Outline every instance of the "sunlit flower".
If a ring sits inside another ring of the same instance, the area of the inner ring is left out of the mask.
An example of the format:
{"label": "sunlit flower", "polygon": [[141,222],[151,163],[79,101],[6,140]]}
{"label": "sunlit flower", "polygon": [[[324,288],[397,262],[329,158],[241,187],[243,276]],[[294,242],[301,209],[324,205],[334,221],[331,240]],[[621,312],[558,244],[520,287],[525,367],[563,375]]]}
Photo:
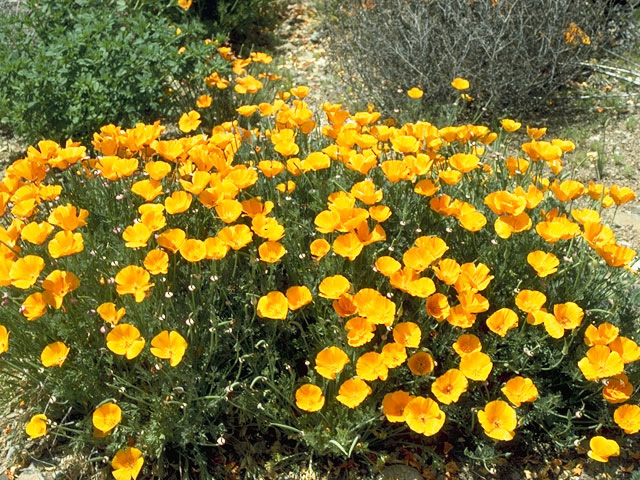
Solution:
{"label": "sunlit flower", "polygon": [[325,398],[320,387],[312,384],[304,384],[296,390],[295,396],[296,404],[301,410],[309,412],[315,412],[321,410],[325,402]]}
{"label": "sunlit flower", "polygon": [[96,311],[100,316],[103,320],[116,326],[126,313],[126,308],[122,307],[116,310],[116,305],[111,302],[105,302],[96,308]]}
{"label": "sunlit flower", "polygon": [[411,372],[415,375],[421,376],[426,375],[432,372],[435,366],[435,363],[432,356],[426,352],[417,352],[409,357],[408,362],[408,366]]}
{"label": "sunlit flower", "polygon": [[[118,450],[111,462],[111,465],[113,469],[112,474],[116,480],[135,480],[138,476],[144,463],[141,450],[130,446],[123,450]],[[189,4],[192,0],[188,0]]]}
{"label": "sunlit flower", "polygon": [[353,317],[345,323],[345,328],[347,331],[347,340],[349,345],[353,347],[358,347],[364,345],[373,339],[375,332],[375,324],[374,324],[363,317]]}
{"label": "sunlit flower", "polygon": [[293,311],[297,310],[308,304],[312,301],[312,295],[310,290],[305,286],[293,286],[288,288],[286,292],[286,296],[288,303],[288,308]]}
{"label": "sunlit flower", "polygon": [[456,353],[461,356],[467,355],[476,352],[481,351],[482,347],[480,340],[476,335],[470,334],[463,334],[458,337],[457,341],[453,344],[453,348]]}
{"label": "sunlit flower", "polygon": [[331,299],[337,299],[351,288],[351,285],[348,279],[341,275],[334,275],[323,279],[318,288],[320,297]]}
{"label": "sunlit flower", "polygon": [[47,432],[47,424],[48,418],[43,414],[35,414],[30,420],[26,426],[25,430],[27,434],[32,440],[44,436]]}
{"label": "sunlit flower", "polygon": [[613,404],[622,403],[628,400],[632,394],[634,389],[627,376],[627,375],[621,373],[612,378],[607,379],[603,391],[603,398],[608,402]]}
{"label": "sunlit flower", "polygon": [[517,425],[517,418],[515,410],[502,400],[496,400],[486,404],[485,409],[478,412],[478,419],[485,432],[486,435],[497,440],[508,441],[512,440],[514,436],[514,431]]}
{"label": "sunlit flower", "polygon": [[341,403],[350,408],[354,408],[361,404],[372,391],[371,387],[368,386],[365,381],[357,377],[355,377],[345,381],[340,387],[336,399]]}
{"label": "sunlit flower", "polygon": [[606,463],[611,456],[620,456],[620,450],[619,446],[615,440],[606,439],[604,436],[595,436],[589,441],[590,450],[587,452],[589,457],[596,461]]}
{"label": "sunlit flower", "polygon": [[609,347],[604,345],[598,345],[589,349],[584,357],[578,362],[578,366],[587,380],[592,381],[596,381],[600,379],[617,375],[623,372],[624,367],[624,363],[620,355],[616,351],[611,351]]}
{"label": "sunlit flower", "polygon": [[534,402],[538,397],[538,391],[531,379],[518,376],[510,379],[501,390],[511,403],[517,407],[518,407],[524,402]]}
{"label": "sunlit flower", "polygon": [[404,422],[405,418],[404,411],[407,404],[415,397],[404,391],[400,390],[386,394],[382,401],[382,409],[388,421],[396,423],[397,422]]}
{"label": "sunlit flower", "polygon": [[537,250],[528,254],[527,261],[534,269],[539,277],[545,277],[556,272],[560,263],[558,259],[554,254]]}
{"label": "sunlit flower", "polygon": [[457,402],[462,394],[468,389],[468,383],[467,379],[459,369],[450,369],[434,381],[431,386],[431,391],[439,402],[447,405]]}
{"label": "sunlit flower", "polygon": [[426,436],[430,436],[436,434],[442,427],[446,419],[445,413],[441,410],[436,402],[431,399],[418,396],[410,400],[404,408],[404,412],[405,421],[411,430]]}
{"label": "sunlit flower", "polygon": [[45,347],[41,353],[41,359],[42,363],[45,367],[49,367],[56,366],[61,367],[65,361],[69,353],[70,349],[63,342],[59,341],[50,344]]}
{"label": "sunlit flower", "polygon": [[376,352],[367,352],[360,356],[356,362],[356,374],[362,379],[367,381],[386,380],[388,375],[388,368],[383,360],[383,356]]}
{"label": "sunlit flower", "polygon": [[169,359],[172,367],[177,366],[181,361],[185,353],[187,346],[186,340],[176,331],[170,331],[164,330],[155,336],[151,341],[151,346],[150,351],[152,355],[162,359]]}
{"label": "sunlit flower", "polygon": [[457,77],[451,82],[451,86],[457,90],[467,90],[470,86],[469,82],[466,78]]}
{"label": "sunlit flower", "polygon": [[413,87],[407,91],[407,94],[410,98],[415,99],[419,99],[423,97],[424,92],[420,89],[417,87]]}
{"label": "sunlit flower", "polygon": [[182,132],[188,133],[194,130],[201,124],[200,115],[197,111],[192,110],[189,112],[185,113],[180,117],[179,122],[179,127]]}
{"label": "sunlit flower", "polygon": [[518,315],[512,310],[507,308],[503,308],[498,310],[489,316],[486,321],[487,327],[493,332],[502,337],[505,337],[508,330],[518,327]]}
{"label": "sunlit flower", "polygon": [[277,320],[282,320],[286,319],[288,311],[288,302],[286,296],[282,293],[278,291],[273,291],[260,298],[257,305],[257,314],[262,318],[267,318]]}
{"label": "sunlit flower", "polygon": [[130,265],[119,271],[115,278],[117,293],[121,295],[130,294],[134,296],[136,302],[142,302],[153,284],[149,282],[150,277],[149,272],[140,267],[134,265]]}
{"label": "sunlit flower", "polygon": [[95,410],[92,416],[92,422],[94,427],[101,432],[107,433],[114,429],[121,421],[122,417],[122,411],[120,407],[114,403],[108,402],[103,404]]}
{"label": "sunlit flower", "polygon": [[115,326],[106,336],[107,346],[112,352],[118,355],[124,355],[129,360],[130,360],[138,356],[144,347],[145,343],[145,339],[140,335],[140,331],[132,325],[122,323]]}
{"label": "sunlit flower", "polygon": [[468,379],[478,381],[485,381],[488,377],[493,367],[493,364],[489,356],[482,352],[479,351],[462,356],[460,361],[459,368],[460,370]]}
{"label": "sunlit flower", "polygon": [[421,340],[421,335],[422,333],[420,327],[416,323],[410,322],[403,322],[396,324],[393,330],[393,337],[396,342],[407,348],[418,348]]}
{"label": "sunlit flower", "polygon": [[335,379],[336,375],[342,371],[347,363],[349,363],[349,359],[345,352],[338,347],[332,346],[324,349],[318,353],[315,359],[315,368],[316,372],[325,378],[332,380]]}

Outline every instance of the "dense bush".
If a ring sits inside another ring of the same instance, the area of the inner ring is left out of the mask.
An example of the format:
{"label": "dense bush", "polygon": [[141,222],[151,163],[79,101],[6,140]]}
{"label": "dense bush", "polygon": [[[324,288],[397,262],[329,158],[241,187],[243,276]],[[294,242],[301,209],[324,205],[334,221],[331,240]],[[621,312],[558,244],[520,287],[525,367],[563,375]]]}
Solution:
{"label": "dense bush", "polygon": [[564,139],[541,140],[546,130],[526,128],[530,138],[520,143],[517,122],[506,120],[498,134],[481,125],[454,125],[438,128],[426,121],[388,127],[374,110],[350,113],[337,104],[324,104],[327,123],[320,129],[304,99],[309,90],[299,86],[269,102],[254,101],[259,85],[247,75],[235,78],[227,90],[238,108],[237,120],[210,127],[192,111],[181,116],[179,128],[194,135],[164,141],[160,124],[123,129],[110,124],[94,136],[92,152],[81,146],[42,141],[9,167],[1,183],[0,280],[1,289],[0,362],[9,404],[22,415],[26,432],[12,431],[12,442],[26,443],[27,437],[57,448],[68,445],[106,469],[108,460],[117,479],[137,478],[141,471],[159,477],[220,478],[224,471],[254,471],[271,455],[282,458],[295,451],[307,461],[308,455],[376,460],[403,450],[436,468],[448,453],[488,467],[509,455],[549,454],[576,447],[601,463],[635,448],[640,427],[637,386],[640,332],[637,322],[640,293],[630,269],[636,252],[619,244],[602,219],[619,204],[634,200],[634,192],[621,186],[584,185],[563,175],[562,161],[576,146]]}
{"label": "dense bush", "polygon": [[622,6],[609,1],[573,0],[512,1],[508,0],[353,0],[343,1],[325,0],[324,16],[330,32],[331,48],[327,50],[344,68],[346,80],[351,83],[354,95],[364,102],[372,100],[389,112],[395,109],[403,109],[402,93],[417,85],[425,91],[421,110],[430,112],[437,111],[450,102],[449,80],[458,76],[468,78],[475,88],[471,95],[475,100],[468,106],[467,117],[488,112],[496,116],[500,112],[519,115],[539,109],[562,88],[582,74],[581,62],[600,55],[603,49],[625,31],[631,16]]}
{"label": "dense bush", "polygon": [[171,118],[196,100],[191,91],[201,87],[203,77],[214,70],[225,74],[224,64],[216,54],[214,62],[208,58],[215,52],[213,45],[204,44],[203,25],[195,21],[176,24],[170,24],[168,9],[184,19],[183,10],[171,2],[166,2],[164,11],[141,2],[136,9],[131,2],[84,0],[29,0],[16,14],[5,17],[0,24],[0,122],[26,141],[34,142],[46,137],[60,142],[71,137],[85,140],[102,125],[111,122],[132,126],[139,121],[152,121],[162,118]]}

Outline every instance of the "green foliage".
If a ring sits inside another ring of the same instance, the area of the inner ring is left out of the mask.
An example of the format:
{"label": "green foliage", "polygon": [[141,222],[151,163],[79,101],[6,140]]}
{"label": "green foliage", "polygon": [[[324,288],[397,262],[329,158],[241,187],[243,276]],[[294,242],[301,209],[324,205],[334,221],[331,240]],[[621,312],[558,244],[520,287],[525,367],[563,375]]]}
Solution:
{"label": "green foliage", "polygon": [[396,0],[346,1],[324,0],[324,17],[332,44],[327,50],[345,70],[344,80],[352,87],[350,100],[373,101],[387,112],[405,115],[406,91],[416,85],[426,92],[421,101],[421,111],[436,119],[446,114],[455,93],[448,84],[457,76],[470,79],[472,88],[468,93],[475,99],[468,107],[464,115],[466,122],[479,115],[508,115],[521,116],[535,112],[551,105],[560,90],[585,74],[581,63],[602,56],[610,46],[629,34],[632,21],[627,9],[610,1],[574,0],[513,1],[501,0],[473,0],[400,1]]}
{"label": "green foliage", "polygon": [[[90,457],[111,459],[130,444],[141,450],[145,460],[144,472],[160,478],[219,478],[228,467],[248,477],[271,457],[292,455],[364,462],[409,451],[424,465],[446,464],[445,441],[454,446],[451,454],[489,468],[507,458],[542,452],[555,454],[588,442],[595,434],[617,439],[623,449],[632,449],[637,441],[623,434],[601,392],[605,381],[588,381],[577,364],[586,355],[585,330],[606,321],[620,328],[620,334],[639,342],[640,289],[627,260],[609,266],[601,257],[604,251],[585,242],[587,228],[575,224],[574,237],[547,240],[540,225],[553,218],[575,219],[573,209],[591,207],[608,220],[607,200],[591,197],[583,185],[576,199],[561,202],[562,162],[570,154],[569,142],[527,142],[530,166],[511,173],[506,158],[522,149],[518,136],[468,124],[440,129],[423,121],[390,128],[378,123],[378,112],[349,113],[327,103],[327,125],[318,128],[299,88],[267,105],[259,93],[245,96],[230,86],[222,91],[231,105],[260,105],[260,112],[215,126],[204,121],[191,136],[163,142],[160,125],[102,129],[89,155],[44,141],[8,168],[0,189],[3,210],[0,242],[1,325],[9,331],[7,350],[0,353],[0,368],[13,392],[13,406],[23,402],[22,425],[33,415],[46,414],[49,432],[39,441],[56,449],[72,448]],[[450,369],[462,367],[452,346],[463,332],[477,335],[493,366],[487,380],[472,380],[458,401],[438,406],[447,415],[443,427],[429,435],[417,434],[406,421],[390,422],[380,407],[386,395],[401,390],[414,396],[431,397],[434,380]],[[358,358],[395,342],[393,329],[399,322],[415,322],[422,336],[417,346],[407,345],[406,353],[428,352],[435,360],[435,370],[424,375],[414,375],[405,362],[388,369],[387,379],[367,380],[373,392],[351,409],[336,398],[344,382],[358,374]],[[356,314],[370,317],[375,335],[365,345],[349,345],[344,322],[357,312],[345,313],[319,287],[324,278],[339,274],[351,281],[350,294],[373,288],[394,311],[386,325],[364,306]],[[540,395],[518,406],[514,440],[502,442],[489,437],[477,417],[489,402],[505,398],[501,388],[516,375],[532,379]],[[49,213],[68,203],[88,211],[87,224],[76,229],[85,242],[80,252],[53,257],[50,243],[60,228],[38,244],[25,231],[27,222],[54,222]],[[487,265],[491,277],[481,289],[468,279],[446,283],[436,273],[437,258],[420,270],[404,255],[420,237],[437,236],[448,246],[445,254],[423,246],[419,258],[444,256],[461,264]],[[550,316],[557,304],[575,301],[585,316],[553,339],[547,326],[530,324],[514,298],[524,289],[543,291]],[[526,208],[519,193],[504,203],[518,206],[532,224],[508,236],[498,235],[497,216],[486,196],[492,192],[515,192],[518,186],[540,193],[540,203]],[[424,299],[437,291],[454,307],[476,287],[490,304],[466,326],[427,312]],[[76,274],[80,285],[64,294],[59,306],[47,295],[40,302],[41,312],[26,298],[56,289],[42,281],[58,269]],[[291,286],[307,286],[314,300],[298,309],[288,299],[281,320],[263,307],[271,292],[285,293]],[[122,408],[122,421],[105,437],[94,436],[92,413],[107,400]],[[110,342],[123,325],[135,325],[146,344],[140,353],[127,360]],[[330,345],[343,349],[350,362],[332,379],[319,375],[317,354]],[[173,366],[155,350],[162,331],[178,332],[187,343],[185,352]],[[311,414],[295,399],[298,388],[307,382],[319,386],[325,399],[322,409]],[[534,249],[554,253],[561,262],[558,271],[542,278],[527,261]],[[59,340],[71,349],[61,366],[42,367],[41,351]],[[486,322],[500,308],[512,308],[518,323],[503,336]],[[25,286],[17,262],[29,255],[38,255],[46,266]],[[127,309],[115,327],[96,311],[105,301]],[[384,255],[405,263],[404,272],[385,276],[375,262]],[[175,192],[190,192],[192,202],[184,212],[175,212],[167,199]],[[262,250],[268,241],[281,242],[287,252],[278,260],[268,263]],[[169,258],[165,273],[145,261],[150,250],[163,250]],[[334,249],[319,259],[310,254],[310,243],[323,237]],[[365,201],[353,185],[368,180],[381,198]],[[127,246],[134,224],[155,230],[139,243]],[[131,266],[150,271],[151,278],[128,281],[120,276]],[[468,171],[452,159],[456,153],[466,153],[478,162]],[[623,366],[633,386],[640,382],[638,360]],[[350,258],[339,246],[345,236],[362,249]],[[438,186],[426,199],[415,187],[427,179]],[[336,225],[324,229],[318,215],[330,207]],[[169,243],[159,236],[178,228],[188,238]],[[165,207],[158,223],[142,216],[145,209]],[[13,441],[30,449],[21,427],[11,432]],[[368,207],[387,205],[392,215],[383,219]],[[273,176],[271,160],[280,159],[288,168]],[[159,160],[166,163],[167,175],[150,182],[155,175]],[[461,169],[459,182],[444,181],[454,168]],[[60,195],[46,195],[47,186],[62,185]],[[451,198],[445,210],[436,206],[444,194]],[[485,223],[465,224],[472,212]],[[136,299],[127,288],[149,290]],[[368,169],[356,163],[366,157],[374,160]],[[614,239],[604,236],[598,240],[613,246]],[[229,234],[232,225],[246,234]],[[149,184],[149,196],[139,190]],[[637,403],[637,391],[628,402]]]}
{"label": "green foliage", "polygon": [[[199,22],[180,23],[183,33],[176,36],[176,24],[172,25],[166,15],[142,4],[136,8],[123,1],[111,0],[104,1],[86,0],[40,1],[30,0],[16,15],[3,18],[0,28],[0,122],[28,142],[34,142],[46,137],[61,141],[70,138],[87,140],[90,134],[106,123],[118,123],[130,126],[140,121],[153,121],[157,119],[174,119],[185,103],[192,105],[195,98],[188,96],[195,83],[198,87],[204,75],[224,67],[218,56],[212,63],[207,57],[213,49],[203,43],[204,29]],[[188,48],[182,55],[177,53],[182,45]]]}

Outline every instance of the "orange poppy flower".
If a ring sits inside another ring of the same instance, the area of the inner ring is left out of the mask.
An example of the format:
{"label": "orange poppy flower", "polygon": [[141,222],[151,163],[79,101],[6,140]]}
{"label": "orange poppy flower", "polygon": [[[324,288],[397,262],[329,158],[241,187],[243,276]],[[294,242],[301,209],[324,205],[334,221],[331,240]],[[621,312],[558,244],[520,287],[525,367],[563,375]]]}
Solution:
{"label": "orange poppy flower", "polygon": [[518,215],[504,215],[499,217],[494,223],[494,228],[496,233],[500,238],[507,239],[514,233],[519,233],[531,229],[532,225],[531,219],[525,211]]}
{"label": "orange poppy flower", "polygon": [[415,99],[421,99],[424,93],[422,90],[417,87],[413,87],[407,91],[407,94],[410,98]]}
{"label": "orange poppy flower", "polygon": [[383,193],[381,189],[376,190],[376,185],[370,180],[365,180],[354,184],[351,188],[350,193],[356,198],[364,203],[368,205],[373,205],[382,201],[383,197]]}
{"label": "orange poppy flower", "polygon": [[345,381],[340,387],[336,399],[341,403],[350,408],[354,408],[361,404],[366,398],[366,397],[372,393],[372,389],[360,378],[355,377]]}
{"label": "orange poppy flower", "polygon": [[129,360],[130,360],[138,356],[144,347],[145,343],[145,339],[140,335],[140,331],[132,325],[122,323],[117,325],[108,333],[106,338],[107,344],[107,348],[114,353],[118,355],[123,355]]}
{"label": "orange poppy flower", "polygon": [[565,329],[573,329],[579,326],[584,316],[584,312],[583,309],[573,302],[565,302],[567,303],[554,305],[554,315],[559,324]]}
{"label": "orange poppy flower", "polygon": [[51,224],[59,227],[65,230],[73,231],[75,229],[86,225],[86,219],[88,215],[88,211],[83,209],[77,211],[75,206],[68,203],[63,206],[59,206],[52,210],[47,220]]}
{"label": "orange poppy flower", "polygon": [[166,162],[162,161],[152,161],[146,163],[144,170],[154,180],[160,180],[170,173],[172,168],[170,164]]}
{"label": "orange poppy flower", "polygon": [[391,300],[384,296],[376,290],[367,288],[358,291],[353,298],[353,303],[357,308],[358,314],[365,317],[375,324],[382,324],[388,326],[392,326],[396,311],[396,306]]}
{"label": "orange poppy flower", "polygon": [[618,407],[614,412],[614,420],[619,427],[624,430],[626,434],[634,434],[640,431],[640,406],[636,405],[627,405],[629,404]]}
{"label": "orange poppy flower", "polygon": [[229,247],[234,250],[239,250],[249,244],[253,239],[253,234],[248,226],[243,224],[239,224],[221,229],[218,233],[218,238],[224,242]]}
{"label": "orange poppy flower", "polygon": [[337,314],[342,317],[347,317],[357,313],[357,307],[353,303],[353,295],[346,293],[336,300],[332,301],[332,306]]}
{"label": "orange poppy flower", "polygon": [[43,297],[47,303],[57,309],[61,308],[65,296],[72,291],[78,288],[80,284],[78,277],[74,274],[70,272],[58,270],[54,270],[42,281],[42,286],[45,291]]}
{"label": "orange poppy flower", "polygon": [[375,332],[375,324],[374,324],[363,317],[354,317],[345,323],[345,328],[347,331],[347,340],[349,345],[353,347],[358,347],[364,345],[373,339]]}
{"label": "orange poppy flower", "polygon": [[167,253],[162,250],[158,249],[153,249],[148,252],[143,262],[144,268],[152,275],[167,274],[168,270],[169,257],[168,257]]}
{"label": "orange poppy flower", "polygon": [[339,236],[335,239],[332,246],[335,253],[352,261],[360,254],[364,246],[364,245],[355,233],[348,233]]}
{"label": "orange poppy flower", "polygon": [[613,199],[617,206],[618,205],[632,201],[636,198],[635,192],[631,188],[627,187],[619,187],[618,185],[614,185],[610,187],[609,194]]}
{"label": "orange poppy flower", "polygon": [[585,331],[584,341],[588,346],[601,345],[608,345],[617,337],[619,333],[619,328],[607,322],[605,322],[596,327],[593,325],[589,325]]}
{"label": "orange poppy flower", "polygon": [[613,352],[617,352],[620,356],[625,364],[633,362],[640,359],[640,346],[634,341],[630,339],[623,336],[619,336],[611,342],[608,346]]}
{"label": "orange poppy flower", "polygon": [[54,228],[50,223],[46,222],[36,223],[38,222],[31,222],[22,228],[20,235],[22,239],[36,245],[41,245],[52,232],[53,232]]}
{"label": "orange poppy flower", "polygon": [[202,260],[206,257],[207,251],[204,241],[196,239],[187,239],[181,244],[179,251],[182,257],[189,262],[192,263],[198,262]]}
{"label": "orange poppy flower", "polygon": [[324,298],[331,299],[338,299],[350,289],[351,285],[348,279],[341,275],[335,275],[323,279],[318,288],[319,290],[319,295]]}
{"label": "orange poppy flower", "polygon": [[426,436],[435,435],[442,427],[446,419],[445,413],[441,410],[436,402],[429,398],[417,396],[410,400],[404,408],[405,421],[411,430]]}
{"label": "orange poppy flower", "polygon": [[325,398],[320,387],[312,384],[304,384],[296,390],[295,397],[297,407],[306,412],[315,412],[321,410],[325,402]]}
{"label": "orange poppy flower", "polygon": [[463,334],[458,337],[457,341],[453,344],[453,348],[456,353],[461,357],[475,352],[481,351],[482,347],[480,340],[476,335],[470,334]]}
{"label": "orange poppy flower", "polygon": [[612,378],[608,378],[603,389],[603,398],[608,402],[613,404],[622,403],[628,400],[632,394],[634,387],[629,381],[627,375],[621,373]]}
{"label": "orange poppy flower", "polygon": [[[164,207],[158,204],[145,204],[138,207],[141,212],[140,222],[146,226],[150,230],[154,232],[158,231],[162,229],[166,226],[166,219],[163,214]],[[159,208],[154,208],[158,205]],[[151,207],[149,208],[142,208],[144,207]]]}
{"label": "orange poppy flower", "polygon": [[47,306],[48,304],[43,293],[37,292],[28,296],[24,301],[21,306],[20,311],[25,317],[28,321],[32,321],[40,317],[46,313]]}
{"label": "orange poppy flower", "polygon": [[41,257],[34,255],[27,255],[18,259],[11,267],[9,273],[11,284],[15,287],[22,289],[27,289],[32,287],[37,280],[45,265],[44,261]]}
{"label": "orange poppy flower", "polygon": [[457,402],[462,394],[468,389],[468,383],[467,379],[459,369],[450,369],[434,381],[431,386],[431,391],[439,402],[447,405]]}
{"label": "orange poppy flower", "polygon": [[558,259],[554,254],[537,250],[529,253],[527,257],[527,261],[534,269],[539,277],[543,278],[556,272],[560,263]]}
{"label": "orange poppy flower", "polygon": [[522,125],[521,123],[508,118],[506,118],[501,120],[501,124],[503,129],[510,133],[512,133],[520,129]]}
{"label": "orange poppy flower", "polygon": [[108,433],[116,427],[122,421],[122,411],[120,407],[114,403],[108,402],[95,409],[92,416],[92,422],[94,427],[101,432]]}
{"label": "orange poppy flower", "polygon": [[115,278],[117,293],[121,295],[132,294],[134,297],[136,302],[142,302],[153,284],[149,282],[150,276],[148,272],[141,267],[130,265],[120,270]]}
{"label": "orange poppy flower", "polygon": [[502,337],[506,336],[508,330],[518,327],[518,315],[512,310],[507,308],[503,308],[498,310],[488,317],[486,321],[487,327],[493,332]]}
{"label": "orange poppy flower", "polygon": [[273,291],[260,298],[257,304],[257,313],[262,318],[267,318],[277,320],[285,320],[288,313],[288,302],[286,296],[282,293],[278,291]]}
{"label": "orange poppy flower", "polygon": [[515,410],[502,400],[495,400],[487,404],[484,410],[478,411],[478,417],[479,421],[484,430],[486,435],[496,440],[509,441],[513,439],[514,435],[514,431],[517,425],[517,418]]}
{"label": "orange poppy flower", "polygon": [[596,250],[610,244],[615,244],[616,239],[613,230],[609,227],[600,223],[590,222],[586,222],[583,224],[584,230],[583,237],[590,246]]}
{"label": "orange poppy flower", "polygon": [[131,191],[137,195],[143,198],[146,202],[150,202],[162,193],[162,184],[158,181],[150,179],[146,179],[144,180],[140,180],[134,183],[131,188]]}
{"label": "orange poppy flower", "polygon": [[421,376],[426,375],[432,372],[435,366],[435,363],[432,356],[426,352],[417,352],[409,357],[408,362],[408,366],[411,372],[415,375]]}
{"label": "orange poppy flower", "polygon": [[439,322],[440,322],[448,318],[450,314],[450,306],[448,300],[446,296],[440,293],[435,293],[428,298],[426,302],[426,310],[427,314],[435,318]]}
{"label": "orange poppy flower", "polygon": [[497,191],[489,194],[484,198],[484,202],[495,214],[500,216],[505,215],[518,215],[522,213],[526,207],[526,200],[520,196],[511,193],[506,191]]}
{"label": "orange poppy flower", "polygon": [[453,259],[441,259],[437,267],[436,266],[432,267],[433,270],[439,280],[448,285],[454,285],[458,279],[461,272],[461,268],[457,261]]}
{"label": "orange poppy flower", "polygon": [[581,196],[587,192],[587,190],[581,182],[570,179],[562,182],[555,181],[550,185],[550,189],[559,201],[564,202],[571,201]]}
{"label": "orange poppy flower", "polygon": [[171,196],[165,199],[164,203],[167,213],[172,214],[177,214],[182,213],[189,209],[192,202],[192,195],[187,192],[183,191],[176,191],[171,194]]}
{"label": "orange poppy flower", "polygon": [[382,348],[381,353],[384,364],[390,369],[392,368],[396,368],[403,364],[407,360],[407,355],[405,346],[395,342],[385,344]]}
{"label": "orange poppy flower", "polygon": [[477,156],[473,154],[468,154],[459,153],[452,155],[449,159],[449,163],[453,168],[462,173],[467,173],[477,168],[479,164],[480,160]]}
{"label": "orange poppy flower", "polygon": [[609,244],[595,250],[600,257],[604,259],[607,264],[614,267],[619,267],[628,268],[633,259],[636,257],[636,251],[630,248],[615,244]]}
{"label": "orange poppy flower", "polygon": [[187,346],[186,340],[176,331],[170,331],[164,330],[155,336],[151,341],[150,353],[156,357],[163,359],[169,359],[171,368],[177,366],[181,361],[185,353]]}
{"label": "orange poppy flower", "polygon": [[451,86],[455,89],[460,91],[469,89],[470,85],[469,81],[467,79],[459,77],[457,77],[451,82]]}
{"label": "orange poppy flower", "polygon": [[200,118],[200,114],[196,111],[192,110],[186,113],[183,113],[179,120],[179,128],[183,133],[188,133],[198,128],[201,122]]}
{"label": "orange poppy flower", "polygon": [[[144,463],[142,452],[138,449],[130,446],[123,450],[118,450],[112,460],[111,465],[113,469],[112,474],[116,480],[135,480],[138,476]],[[184,3],[186,2],[190,4],[192,0],[178,0]]]}
{"label": "orange poppy flower", "polygon": [[606,439],[604,436],[595,436],[589,441],[590,450],[587,452],[589,457],[599,462],[606,463],[611,456],[620,456],[620,450],[619,446],[615,440]]}
{"label": "orange poppy flower", "polygon": [[414,192],[420,195],[428,197],[436,194],[439,188],[436,184],[434,184],[432,180],[428,179],[423,179],[415,184]]}
{"label": "orange poppy flower", "polygon": [[456,295],[459,301],[462,308],[465,312],[475,314],[484,312],[488,310],[490,306],[488,301],[485,297],[478,293],[471,290],[465,290]]}
{"label": "orange poppy flower", "polygon": [[356,374],[362,379],[368,381],[373,381],[379,379],[383,381],[387,379],[388,373],[388,368],[384,363],[382,355],[376,352],[367,352],[359,357],[356,363]]}
{"label": "orange poppy flower", "polygon": [[46,415],[42,414],[35,414],[30,420],[26,426],[25,431],[32,440],[46,435],[47,431],[47,419]]}
{"label": "orange poppy flower", "polygon": [[505,385],[501,390],[511,403],[517,407],[520,407],[521,403],[535,401],[538,397],[538,391],[531,379],[517,376],[507,381]]}
{"label": "orange poppy flower", "polygon": [[421,340],[421,331],[419,326],[412,322],[403,322],[396,324],[393,330],[393,337],[396,342],[407,348],[418,348]]}
{"label": "orange poppy flower", "polygon": [[485,381],[488,377],[493,367],[493,364],[489,356],[482,352],[479,351],[462,356],[460,361],[459,368],[460,370],[468,379],[478,381]]}
{"label": "orange poppy flower", "polygon": [[592,381],[596,381],[600,379],[614,376],[622,373],[624,368],[624,363],[622,358],[616,351],[611,351],[608,346],[600,345],[589,348],[585,356],[578,362],[578,366],[587,380]]}
{"label": "orange poppy flower", "polygon": [[178,251],[186,239],[186,233],[182,230],[178,228],[166,230],[160,234],[157,238],[158,245],[174,253],[178,252]]}
{"label": "orange poppy flower", "polygon": [[224,223],[232,223],[236,221],[242,212],[242,207],[241,203],[235,200],[231,199],[224,199],[219,202],[215,205],[215,209],[218,216]]}
{"label": "orange poppy flower", "polygon": [[65,361],[69,353],[70,349],[63,342],[59,341],[50,344],[45,347],[41,353],[41,361],[44,366],[48,368],[48,367],[57,366],[61,367]]}
{"label": "orange poppy flower", "polygon": [[578,222],[583,225],[588,222],[590,223],[599,224],[601,220],[600,214],[596,210],[590,209],[571,209],[571,216]]}
{"label": "orange poppy flower", "polygon": [[438,178],[443,182],[448,185],[456,185],[461,181],[462,177],[462,173],[456,170],[450,169],[445,169],[438,172]]}
{"label": "orange poppy flower", "polygon": [[286,296],[288,303],[288,308],[293,311],[297,310],[303,307],[308,304],[312,301],[312,295],[310,290],[305,286],[293,286],[288,288],[286,292]]}
{"label": "orange poppy flower", "polygon": [[449,314],[446,318],[447,322],[454,326],[465,329],[472,327],[474,324],[476,319],[476,315],[469,312],[465,309],[463,305],[456,305],[450,309]]}
{"label": "orange poppy flower", "polygon": [[278,241],[284,236],[285,230],[283,226],[274,218],[261,214],[253,216],[251,228],[256,235],[267,240],[274,241]]}
{"label": "orange poppy flower", "polygon": [[536,226],[535,230],[543,239],[549,243],[553,244],[561,240],[568,240],[580,234],[580,228],[576,223],[572,222],[563,216],[564,217],[557,217],[549,221],[539,222]]}
{"label": "orange poppy flower", "polygon": [[387,277],[391,277],[395,273],[399,271],[402,267],[401,263],[389,256],[384,256],[378,258],[375,263],[375,266],[378,272]]}
{"label": "orange poppy flower", "polygon": [[397,423],[398,422],[404,422],[405,418],[404,411],[407,404],[415,397],[406,392],[400,390],[398,391],[392,392],[385,395],[382,401],[382,409],[384,414],[389,422]]}
{"label": "orange poppy flower", "polygon": [[143,223],[135,223],[135,224],[126,228],[123,233],[122,236],[125,241],[125,246],[129,248],[136,248],[148,246],[147,245],[148,240],[153,232]]}
{"label": "orange poppy flower", "polygon": [[521,290],[517,295],[515,299],[516,306],[521,310],[527,313],[532,313],[540,310],[543,306],[547,299],[545,295],[541,292],[534,290]]}
{"label": "orange poppy flower", "polygon": [[316,372],[325,378],[332,380],[342,371],[347,363],[349,363],[349,359],[346,353],[338,347],[332,346],[324,349],[317,354],[315,360],[315,368]]}
{"label": "orange poppy flower", "polygon": [[126,308],[122,307],[116,311],[116,305],[111,302],[106,302],[97,307],[96,311],[104,321],[111,323],[113,325],[117,325],[126,313]]}
{"label": "orange poppy flower", "polygon": [[471,263],[466,263],[461,266],[461,271],[458,279],[454,286],[457,291],[460,292],[469,289],[475,291],[481,291],[487,288],[494,276],[489,275],[490,271],[488,267],[480,262],[478,265]]}

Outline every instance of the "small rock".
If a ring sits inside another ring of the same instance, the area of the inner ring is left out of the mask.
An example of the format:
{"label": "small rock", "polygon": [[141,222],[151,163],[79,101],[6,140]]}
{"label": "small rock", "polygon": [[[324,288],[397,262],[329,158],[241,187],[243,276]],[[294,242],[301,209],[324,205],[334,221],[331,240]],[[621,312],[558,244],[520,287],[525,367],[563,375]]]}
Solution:
{"label": "small rock", "polygon": [[384,468],[383,473],[382,471],[383,480],[423,480],[423,479],[419,471],[414,468],[404,465],[392,465]]}
{"label": "small rock", "polygon": [[16,480],[45,480],[45,477],[37,470],[33,468],[29,467],[21,472],[16,478]]}

